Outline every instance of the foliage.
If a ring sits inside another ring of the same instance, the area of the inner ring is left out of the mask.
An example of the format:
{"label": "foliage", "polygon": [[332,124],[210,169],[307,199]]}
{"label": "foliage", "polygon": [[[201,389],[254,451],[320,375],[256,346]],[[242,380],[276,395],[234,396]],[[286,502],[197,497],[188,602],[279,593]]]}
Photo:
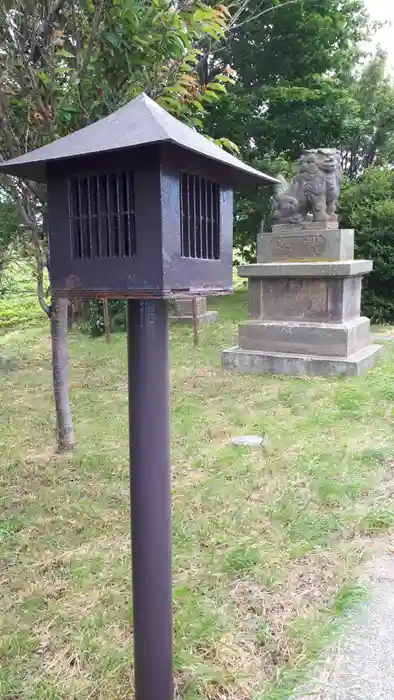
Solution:
{"label": "foliage", "polygon": [[[289,164],[299,157],[301,148],[346,144],[353,133],[352,126],[359,118],[359,107],[355,96],[351,90],[351,74],[360,56],[360,42],[367,33],[367,21],[362,0],[314,0],[310,2],[251,1],[237,4],[235,11],[235,21],[230,22],[231,30],[221,48],[216,54],[210,76],[229,62],[236,72],[236,80],[218,105],[213,108],[207,118],[207,127],[213,135],[230,136],[239,145],[242,156],[249,162],[269,171],[290,175]],[[235,242],[244,257],[252,260],[255,254],[256,237],[262,218],[268,226],[272,190],[252,198],[237,198]]]}
{"label": "foliage", "polygon": [[[226,71],[220,71],[207,86],[199,84],[197,68],[203,43],[207,36],[213,41],[221,39],[226,32],[228,13],[224,5],[210,7],[197,0],[184,0],[178,4],[170,0],[155,0],[151,4],[136,0],[54,0],[45,3],[21,0],[0,0],[0,158],[13,157],[60,137],[109,113],[143,90],[160,101],[169,110],[198,128],[202,125],[201,118],[207,105],[219,100],[230,78]],[[14,197],[32,234],[33,249],[39,274],[43,271],[46,254],[42,223],[46,197],[44,188],[33,183],[22,183],[10,177],[3,177],[1,183],[3,189]]]}
{"label": "foliage", "polygon": [[265,12],[255,15],[260,0],[250,0],[241,21],[236,22],[223,49],[217,55],[216,69],[229,62],[236,72],[237,82],[212,113],[209,122],[214,132],[220,128],[221,135],[231,135],[245,155],[270,153],[285,154],[291,160],[297,158],[301,148],[331,145],[340,137],[343,118],[353,107],[352,99],[348,94],[349,74],[359,56],[359,42],[366,34],[366,21],[362,0],[314,0],[310,2],[281,3],[271,0],[265,3]]}
{"label": "foliage", "polygon": [[373,260],[374,264],[373,272],[364,279],[363,305],[364,311],[375,323],[394,322],[394,171],[374,168],[366,170],[363,175],[354,181],[345,181],[342,189],[340,205],[341,224],[345,228],[354,228],[356,232],[356,251],[357,257]]}
{"label": "foliage", "polygon": [[[221,322],[201,328],[199,348],[192,350],[192,329],[173,325],[170,332],[171,386],[171,438],[175,686],[178,700],[269,700],[295,697],[290,688],[283,688],[286,669],[293,682],[318,648],[327,623],[355,599],[361,546],[364,550],[368,533],[385,535],[393,524],[392,496],[394,346],[389,343],[384,357],[365,378],[293,378],[222,372],[219,352],[233,343],[236,324],[247,317],[246,294],[226,298],[215,298]],[[51,368],[47,327],[0,334],[0,355],[15,358],[15,371],[1,375],[0,401],[5,419],[0,421],[1,471],[0,489],[1,615],[1,700],[129,700],[133,698],[131,613],[128,420],[125,337],[114,335],[109,343],[78,333],[70,335],[70,381],[74,414],[82,440],[74,456],[55,455],[47,448],[52,436]],[[232,436],[264,433],[269,437],[264,452],[233,447]]]}
{"label": "foliage", "polygon": [[347,114],[342,139],[336,142],[341,149],[343,169],[348,176],[354,178],[360,175],[365,169],[375,165],[380,166],[393,161],[394,153],[394,87],[392,79],[387,70],[387,55],[379,49],[377,53],[363,67],[356,75],[350,86],[350,95],[357,104],[357,114]]}
{"label": "foliage", "polygon": [[[269,230],[272,224],[272,187],[267,185],[264,189],[260,187],[251,195],[247,197],[235,194],[235,245],[234,264],[239,264],[241,259],[247,262],[256,262],[256,245],[258,232],[262,229]],[[292,167],[284,157],[277,157],[271,153],[261,158],[257,157],[250,161],[254,167],[264,172],[273,172],[284,176],[290,180],[292,173]]]}
{"label": "foliage", "polygon": [[[313,112],[306,110],[302,98],[298,105],[292,100],[292,114],[296,113],[304,134],[311,133],[311,144],[330,143],[338,147],[342,154],[342,164],[345,175],[351,179],[355,179],[360,185],[360,177],[366,169],[373,167],[383,168],[394,161],[394,86],[386,70],[386,55],[379,50],[361,69],[355,72],[354,79],[345,93],[346,80],[342,82],[343,100],[338,99],[340,81],[336,79],[337,87],[335,91],[325,77],[322,83],[326,82],[326,92],[321,94],[321,111],[320,116],[316,100]],[[258,229],[262,220],[265,227],[270,226],[270,199],[264,196],[251,199],[239,198],[237,207],[236,242],[244,258],[251,261],[255,260],[255,243]],[[291,172],[288,161],[283,154],[278,158],[273,152],[270,158],[259,159],[253,156],[253,161],[258,168],[291,177]],[[372,299],[372,292],[366,293],[365,298],[368,309],[372,309],[374,316],[382,305],[381,291],[376,290],[380,302]],[[332,119],[333,111],[326,111],[328,96],[337,110],[337,132],[333,132],[333,122],[331,122],[331,130],[326,120],[328,113]],[[390,203],[382,203],[381,215],[385,222],[384,227],[389,226]],[[378,313],[378,317],[392,318],[389,308],[391,302],[384,302],[385,309]],[[381,189],[380,178],[387,178],[387,174],[377,174],[374,183],[378,194]],[[368,285],[374,284],[374,279],[379,273],[377,268],[369,280]],[[370,172],[362,182],[370,182],[374,177]],[[325,140],[324,133],[331,134],[332,141]],[[345,193],[342,197],[343,203],[348,192],[345,185]],[[297,89],[291,88],[293,95],[297,95]],[[300,98],[305,91],[298,91]],[[354,213],[355,220],[359,214]],[[360,243],[365,251],[365,245]],[[343,206],[347,209],[346,201]]]}
{"label": "foliage", "polygon": [[[79,326],[93,337],[97,337],[101,335],[105,332],[103,309],[103,302],[100,300],[93,300],[89,302],[88,316],[88,320]],[[118,299],[120,300],[109,300],[108,305],[110,320],[111,332],[126,331],[126,304],[124,300]]]}
{"label": "foliage", "polygon": [[[88,124],[120,106],[143,89],[163,102],[166,107],[195,126],[201,125],[199,117],[204,111],[204,106],[219,99],[230,76],[222,72],[207,85],[200,85],[196,69],[200,56],[201,45],[207,36],[216,41],[225,35],[228,12],[223,4],[211,8],[198,0],[155,0],[148,2],[137,0],[47,0],[41,3],[30,0],[0,0],[0,159],[18,156]],[[52,305],[49,295],[45,293],[43,278],[47,256],[44,226],[46,199],[45,187],[31,182],[22,182],[5,175],[0,182],[1,190],[13,197],[31,234],[32,250],[36,262],[38,296],[42,307],[51,318],[53,358],[53,382],[58,435],[70,436],[69,449],[74,445],[68,427],[71,421],[66,378],[67,353],[65,332],[59,338],[55,333],[55,327],[65,329],[67,305],[60,302]],[[65,442],[62,438],[59,447],[64,448]]]}
{"label": "foliage", "polygon": [[0,277],[1,283],[4,287],[3,270],[5,265],[17,248],[19,248],[23,240],[24,230],[21,222],[18,208],[10,198],[5,198],[0,201]]}
{"label": "foliage", "polygon": [[42,311],[39,305],[35,292],[29,295],[23,295],[23,297],[18,299],[10,295],[0,296],[0,328],[8,328],[23,325],[29,325],[42,322]]}
{"label": "foliage", "polygon": [[15,256],[11,256],[11,261],[7,263],[3,269],[3,273],[0,282],[0,328],[7,328],[22,325],[29,325],[42,322],[43,318],[42,311],[37,299],[34,276],[34,270],[28,260],[19,258],[15,260]]}

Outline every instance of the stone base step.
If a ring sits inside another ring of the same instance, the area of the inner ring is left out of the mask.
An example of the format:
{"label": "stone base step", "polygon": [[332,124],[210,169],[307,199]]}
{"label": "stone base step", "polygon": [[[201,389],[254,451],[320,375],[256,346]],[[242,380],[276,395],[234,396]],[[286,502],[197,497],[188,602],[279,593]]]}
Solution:
{"label": "stone base step", "polygon": [[[197,316],[199,324],[211,324],[216,322],[218,318],[218,311],[211,310]],[[170,314],[169,319],[171,322],[175,322],[185,324],[189,324],[193,325],[194,320],[192,315],[176,315]]]}
{"label": "stone base step", "polygon": [[376,360],[381,354],[384,348],[378,345],[368,345],[361,350],[347,357],[337,357],[271,352],[265,352],[254,350],[245,350],[238,347],[234,347],[222,352],[222,366],[224,370],[244,373],[292,375],[329,376],[341,375],[352,376],[360,376],[373,366]]}
{"label": "stone base step", "polygon": [[251,320],[240,324],[238,328],[238,345],[242,350],[270,353],[286,353],[301,355],[347,357],[361,350],[370,344],[370,320],[364,317],[359,317],[342,323],[324,323],[293,321],[273,321]]}

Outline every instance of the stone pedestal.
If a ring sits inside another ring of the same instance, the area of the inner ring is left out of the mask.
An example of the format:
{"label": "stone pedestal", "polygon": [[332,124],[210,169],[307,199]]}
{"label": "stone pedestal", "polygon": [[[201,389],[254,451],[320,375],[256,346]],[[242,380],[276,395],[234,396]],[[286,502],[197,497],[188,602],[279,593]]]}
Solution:
{"label": "stone pedestal", "polygon": [[274,226],[272,233],[261,234],[258,244],[258,264],[240,266],[239,275],[248,278],[248,300],[249,320],[239,325],[238,346],[222,352],[222,363],[224,368],[231,371],[263,373],[330,375],[340,374],[359,375],[371,367],[382,348],[371,344],[369,319],[360,316],[361,288],[362,276],[372,270],[372,261],[353,260],[354,232],[330,227],[322,228],[322,224],[305,223],[303,227],[287,225]]}
{"label": "stone pedestal", "polygon": [[[193,324],[193,302],[192,298],[185,298],[176,299],[175,304],[175,313],[170,314],[170,319],[177,322],[189,324]],[[207,305],[207,297],[196,297],[198,323],[214,323],[218,317],[218,312],[216,311],[208,310]]]}

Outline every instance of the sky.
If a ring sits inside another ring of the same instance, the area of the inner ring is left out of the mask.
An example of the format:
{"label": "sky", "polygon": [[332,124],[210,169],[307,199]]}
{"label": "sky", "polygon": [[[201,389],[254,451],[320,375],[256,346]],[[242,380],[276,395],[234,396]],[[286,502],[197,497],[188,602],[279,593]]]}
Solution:
{"label": "sky", "polygon": [[364,0],[365,4],[370,15],[373,20],[383,21],[385,20],[389,22],[388,26],[381,29],[377,34],[373,41],[375,45],[379,44],[388,52],[388,63],[391,69],[391,71],[394,75],[394,0]]}

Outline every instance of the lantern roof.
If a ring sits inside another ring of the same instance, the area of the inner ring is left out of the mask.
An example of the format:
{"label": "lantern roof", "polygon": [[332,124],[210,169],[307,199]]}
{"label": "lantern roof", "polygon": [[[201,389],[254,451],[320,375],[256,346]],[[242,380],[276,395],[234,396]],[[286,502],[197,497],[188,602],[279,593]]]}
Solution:
{"label": "lantern roof", "polygon": [[221,164],[238,173],[238,181],[244,179],[255,184],[276,183],[276,179],[251,167],[174,117],[145,94],[140,95],[110,115],[75,132],[37,149],[11,160],[0,163],[0,172],[36,181],[46,181],[46,165],[63,160],[95,155],[156,144],[168,143],[198,154]]}

